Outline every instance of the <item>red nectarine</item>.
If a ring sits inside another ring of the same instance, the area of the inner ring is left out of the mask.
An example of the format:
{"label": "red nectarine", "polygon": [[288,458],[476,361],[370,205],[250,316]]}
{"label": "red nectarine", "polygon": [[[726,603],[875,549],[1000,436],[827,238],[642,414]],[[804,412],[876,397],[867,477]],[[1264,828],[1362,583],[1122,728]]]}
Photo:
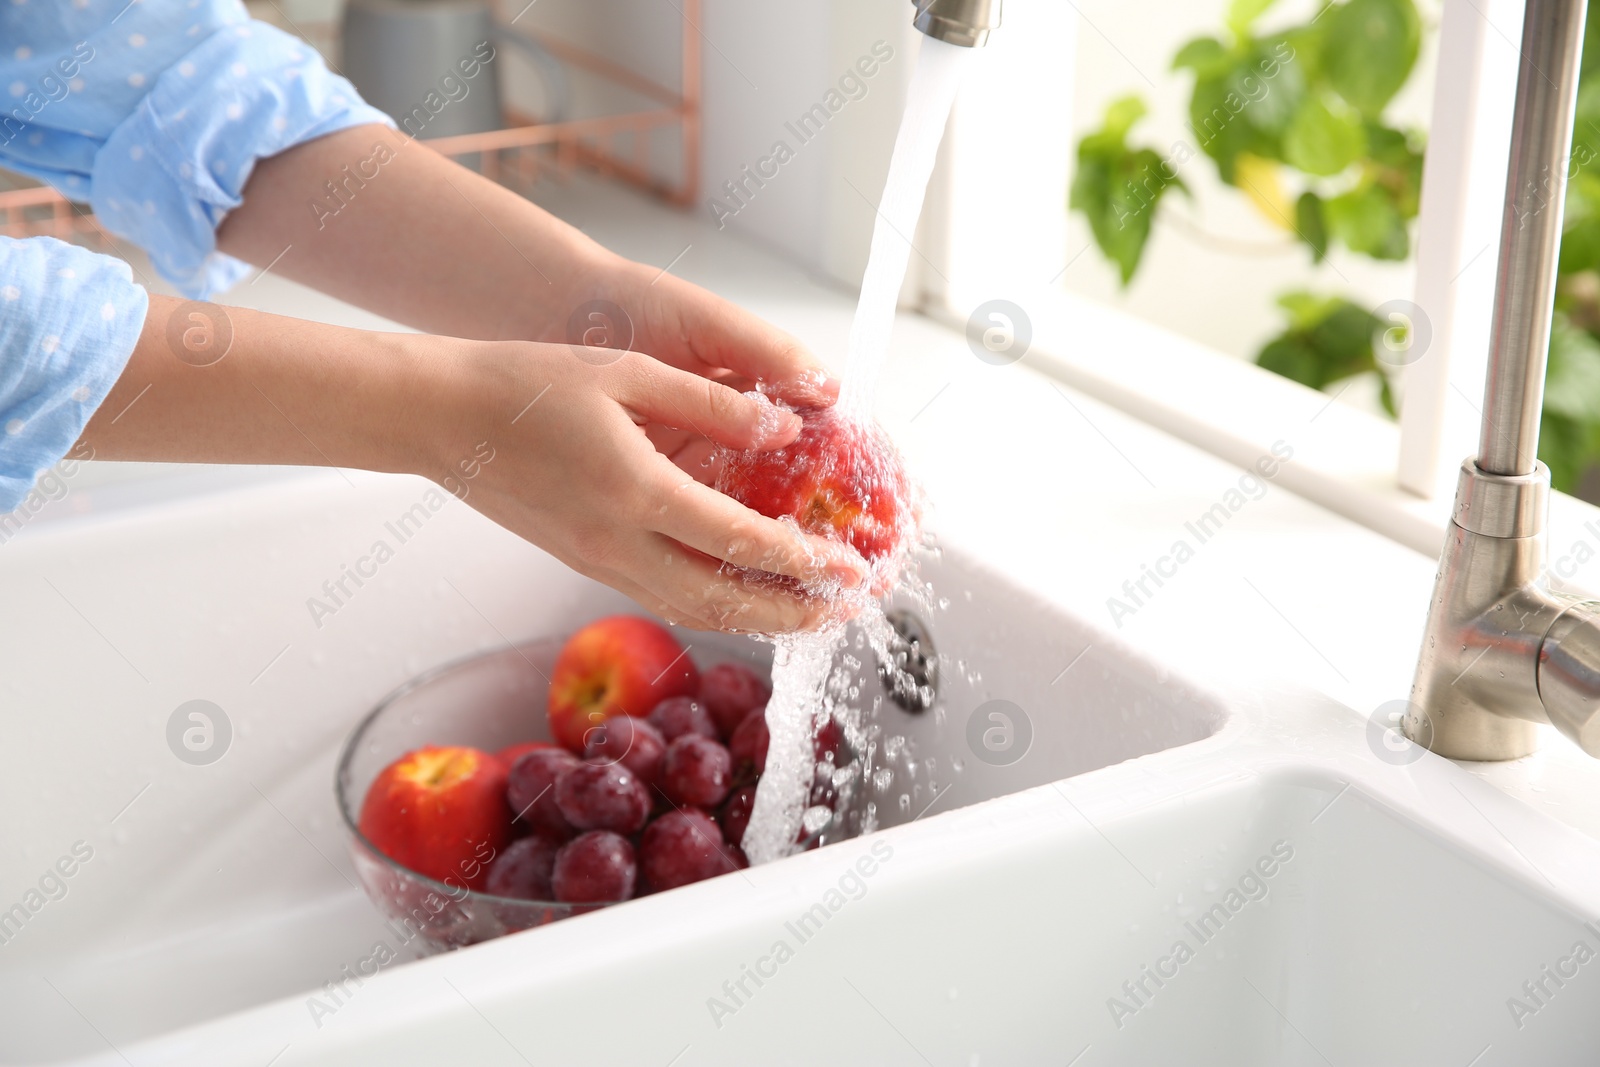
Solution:
{"label": "red nectarine", "polygon": [[585,751],[586,733],[612,715],[624,714],[643,718],[664,699],[681,695],[692,696],[699,690],[699,670],[670,632],[652,621],[633,616],[611,616],[582,627],[563,647],[553,668],[548,698],[548,720],[553,738],[575,754]]}
{"label": "red nectarine", "polygon": [[847,420],[832,408],[799,411],[804,423],[798,438],[779,450],[738,452],[727,459],[717,481],[717,489],[770,518],[792,517],[803,530],[849,543],[873,565],[898,555],[914,528],[909,481],[897,449],[876,423]]}
{"label": "red nectarine", "polygon": [[497,756],[471,748],[426,746],[402,756],[380,772],[365,795],[358,823],[361,833],[384,855],[413,871],[456,888],[483,889],[489,864],[512,839],[512,814],[506,800],[507,768]]}

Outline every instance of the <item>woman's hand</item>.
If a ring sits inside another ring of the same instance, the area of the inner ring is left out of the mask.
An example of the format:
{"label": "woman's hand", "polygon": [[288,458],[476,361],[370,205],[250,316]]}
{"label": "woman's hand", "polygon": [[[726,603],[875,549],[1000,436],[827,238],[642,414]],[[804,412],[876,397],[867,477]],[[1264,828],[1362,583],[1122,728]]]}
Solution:
{"label": "woman's hand", "polygon": [[[628,349],[743,391],[756,386],[799,406],[831,404],[839,389],[795,339],[740,308],[661,269],[620,257],[522,197],[387,128],[365,125],[309,141],[258,163],[244,192],[244,201],[218,229],[219,249],[430,334],[481,339],[583,344],[597,303],[600,329],[586,343]],[[307,210],[306,190],[318,190],[347,163],[369,157],[382,144],[393,158],[332,220]],[[660,450],[704,482],[716,473],[702,463],[714,450],[691,427],[670,432],[657,424],[648,431]]]}
{"label": "woman's hand", "polygon": [[[670,366],[744,392],[755,389],[795,407],[825,407],[836,402],[840,386],[795,338],[750,312],[699,287],[655,268],[606,253],[586,258],[584,267],[568,278],[559,307],[571,306],[577,314],[547,318],[523,328],[531,340],[626,347]],[[654,422],[645,428],[653,444],[687,473],[707,485],[714,483],[718,468],[715,445],[691,425],[672,428]]]}
{"label": "woman's hand", "polygon": [[445,349],[425,357],[433,367],[427,451],[417,472],[442,480],[485,441],[494,449],[495,462],[484,465],[464,499],[479,511],[587,575],[612,586],[668,620],[703,629],[780,632],[820,626],[834,606],[787,583],[748,580],[743,568],[786,576],[805,584],[832,581],[854,589],[866,579],[866,563],[847,546],[801,533],[794,525],[768,519],[709,488],[656,445],[661,433],[683,433],[708,446],[768,449],[786,446],[800,430],[800,418],[766,401],[640,354],[563,345],[508,342],[439,344],[436,338],[418,338],[418,344]]}
{"label": "woman's hand", "polygon": [[[143,334],[125,370],[82,436],[98,458],[119,460],[317,464],[419,474],[456,488],[469,505],[585,574],[604,581],[669,619],[700,628],[777,632],[813,627],[837,607],[805,595],[799,584],[830,579],[855,588],[866,578],[865,562],[848,547],[800,533],[795,526],[765,518],[694,480],[654,446],[644,427],[682,429],[729,448],[780,448],[798,433],[799,418],[759,398],[635,353],[526,342],[488,342],[422,335],[374,333],[152,295]],[[495,452],[463,493],[453,476],[486,445]],[[203,323],[213,347],[179,352],[171,339]],[[798,582],[749,581],[742,567],[791,577]]]}
{"label": "woman's hand", "polygon": [[[575,567],[690,625],[778,631],[816,624],[823,607],[770,583],[754,588],[721,562],[805,579],[849,556],[845,569],[866,567],[853,552],[795,532],[705,488],[715,479],[717,447],[781,447],[798,431],[768,405],[737,394],[755,387],[797,406],[831,405],[839,390],[797,341],[755,316],[663,270],[623,259],[512,192],[383,127],[356,127],[302,144],[257,165],[239,206],[218,229],[219,249],[434,335],[482,339],[479,345],[423,338],[409,356],[434,383],[424,412],[442,403],[447,424],[441,447],[429,445],[417,472],[440,479],[487,437],[501,458],[488,467],[490,488],[473,487],[471,504]],[[331,221],[307,210],[304,192],[387,144],[393,159]],[[623,321],[605,321],[599,343],[630,351],[582,354],[592,304]],[[763,409],[779,428],[756,446],[755,427]],[[425,369],[433,360],[453,365],[443,378]],[[551,391],[512,421],[548,385]]]}

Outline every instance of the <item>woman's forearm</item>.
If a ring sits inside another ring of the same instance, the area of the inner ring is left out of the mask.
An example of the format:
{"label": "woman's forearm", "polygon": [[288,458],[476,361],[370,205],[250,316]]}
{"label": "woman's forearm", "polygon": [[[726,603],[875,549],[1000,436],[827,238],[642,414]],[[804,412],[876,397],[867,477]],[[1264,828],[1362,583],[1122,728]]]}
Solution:
{"label": "woman's forearm", "polygon": [[593,290],[592,279],[623,262],[575,229],[514,193],[393,130],[371,125],[351,128],[297,146],[258,163],[246,187],[243,205],[229,215],[217,232],[221,250],[425,332],[480,339],[556,339],[573,306],[572,293]]}
{"label": "woman's forearm", "polygon": [[407,415],[427,393],[424,375],[440,375],[439,354],[421,355],[426,338],[347,329],[248,310],[152,295],[144,329],[124,372],[81,436],[99,459],[343,466],[386,471],[413,470],[416,465],[403,431]]}
{"label": "woman's forearm", "polygon": [[[754,380],[766,383],[770,392],[799,405],[830,404],[838,390],[802,345],[777,328],[682,279],[618,256],[527,200],[384,126],[355,127],[302,144],[259,162],[244,191],[244,204],[230,213],[218,231],[219,249],[424,332],[463,338],[593,344],[641,352],[677,368],[747,388]],[[596,300],[621,312],[602,337],[574,322],[574,315]]]}
{"label": "woman's forearm", "polygon": [[[865,582],[866,566],[853,551],[758,514],[700,483],[656,448],[648,430],[693,427],[710,443],[737,450],[781,447],[794,439],[802,420],[765,402],[637,353],[581,353],[567,345],[360,331],[156,296],[127,367],[79,440],[101,459],[344,466],[428,476],[498,523],[663,615],[692,625],[778,632],[818,624],[831,608],[788,587],[744,581],[745,568],[852,586]],[[470,468],[470,494],[451,477]]]}

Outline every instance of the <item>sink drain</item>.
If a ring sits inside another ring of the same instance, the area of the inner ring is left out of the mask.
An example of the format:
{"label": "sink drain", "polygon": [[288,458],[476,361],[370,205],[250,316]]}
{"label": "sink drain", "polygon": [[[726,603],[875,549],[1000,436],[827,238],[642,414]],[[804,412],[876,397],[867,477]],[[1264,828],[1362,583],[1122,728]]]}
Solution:
{"label": "sink drain", "polygon": [[890,699],[907,712],[920,713],[932,707],[937,697],[938,679],[938,661],[928,628],[917,616],[904,609],[893,609],[885,614],[893,633],[886,656],[879,656],[879,674]]}

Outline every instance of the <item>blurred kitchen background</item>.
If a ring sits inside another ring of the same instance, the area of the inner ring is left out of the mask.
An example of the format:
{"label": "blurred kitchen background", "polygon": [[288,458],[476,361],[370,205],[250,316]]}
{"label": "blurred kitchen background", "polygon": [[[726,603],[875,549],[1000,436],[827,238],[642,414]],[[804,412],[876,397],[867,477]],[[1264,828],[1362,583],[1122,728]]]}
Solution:
{"label": "blurred kitchen background", "polygon": [[[1220,352],[1326,391],[1340,404],[1389,420],[1403,401],[1400,368],[1384,361],[1383,343],[1403,342],[1412,325],[1383,310],[1413,297],[1417,207],[1437,65],[1441,0],[1083,0],[1007,0],[1004,27],[974,65],[955,109],[919,230],[903,302],[959,325],[980,302],[1000,294],[1027,307],[1062,291],[1105,303]],[[447,71],[438,34],[402,49],[395,23],[411,18],[472,20],[492,7],[503,124],[521,131],[490,140],[435,143],[558,211],[559,190],[603,174],[699,218],[711,239],[753,241],[833,287],[858,287],[917,42],[908,0],[817,0],[803,8],[762,0],[350,0],[249,0],[251,14],[308,38],[367,93],[420,104]],[[1599,182],[1579,165],[1567,203],[1569,232],[1542,450],[1560,488],[1600,500],[1600,241]],[[412,131],[434,141],[483,102],[481,92]],[[1585,80],[1579,134],[1597,138],[1600,101]],[[1486,286],[1495,268],[1492,249],[1462,270]],[[567,124],[535,134],[527,127],[541,120]],[[774,161],[778,141],[793,151]]]}

